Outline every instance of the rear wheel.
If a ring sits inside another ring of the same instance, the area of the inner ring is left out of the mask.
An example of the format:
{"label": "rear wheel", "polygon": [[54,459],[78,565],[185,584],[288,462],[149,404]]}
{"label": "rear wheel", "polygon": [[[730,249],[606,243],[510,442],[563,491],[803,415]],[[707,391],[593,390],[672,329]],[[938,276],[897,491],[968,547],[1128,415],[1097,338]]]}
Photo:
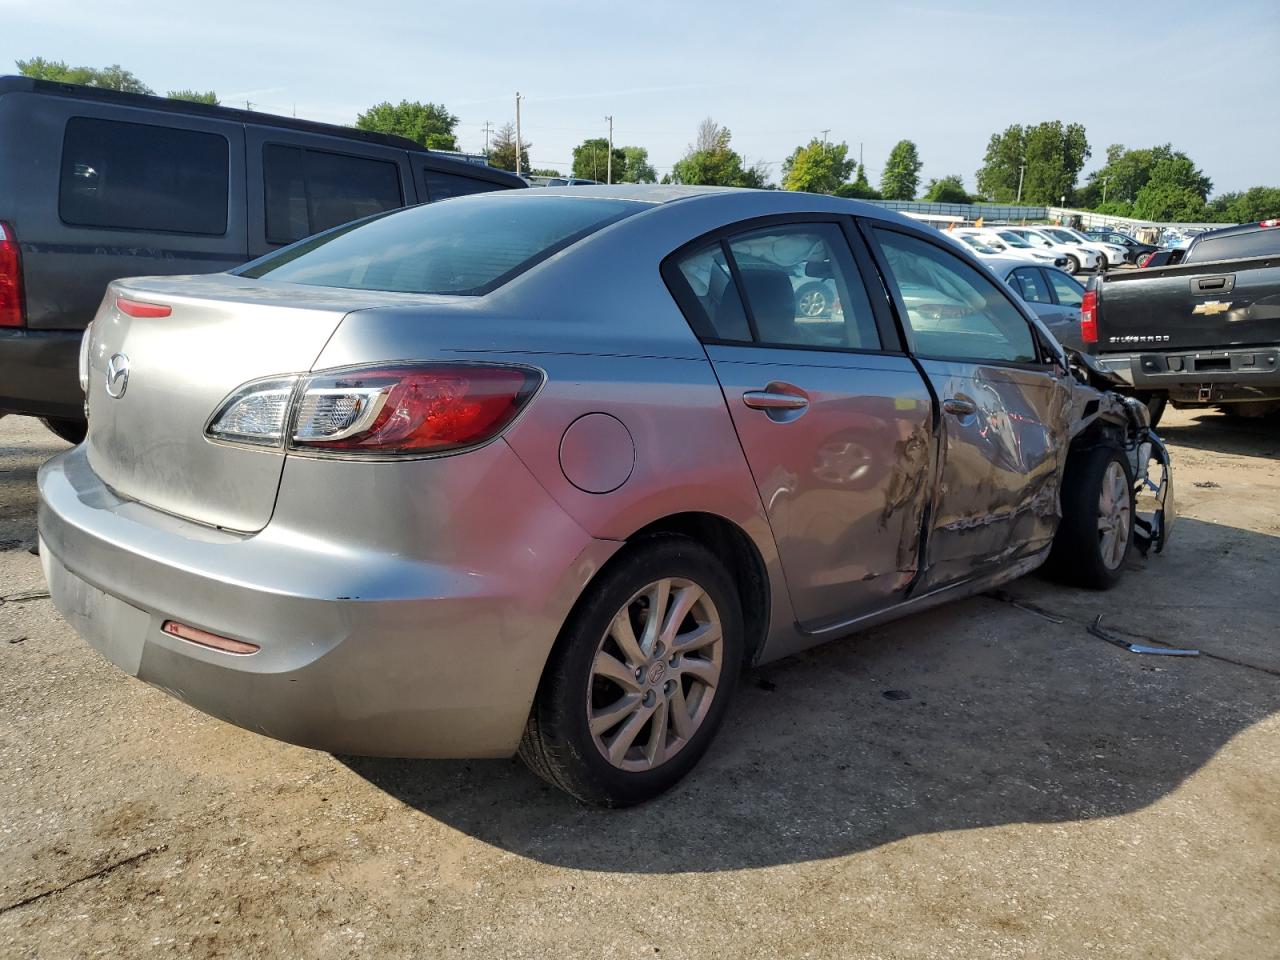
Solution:
{"label": "rear wheel", "polygon": [[1062,488],[1062,516],[1046,568],[1058,579],[1081,586],[1107,590],[1119,580],[1133,543],[1135,496],[1132,474],[1125,453],[1116,446],[1103,445],[1074,453],[1068,461]]}
{"label": "rear wheel", "polygon": [[720,561],[698,542],[678,535],[660,535],[641,539],[598,578],[568,620],[548,664],[520,748],[520,756],[535,773],[586,803],[617,808],[645,801],[670,788],[698,762],[721,723],[736,686],[744,651],[742,617],[736,586]]}
{"label": "rear wheel", "polygon": [[87,421],[65,418],[55,418],[47,417],[42,419],[47,428],[63,440],[73,445],[77,445],[83,442],[87,433]]}
{"label": "rear wheel", "polygon": [[1075,256],[1070,254],[1066,254],[1067,264],[1067,272],[1073,275],[1079,273],[1081,268],[1080,260]]}
{"label": "rear wheel", "polygon": [[1159,394],[1148,394],[1141,398],[1148,410],[1150,419],[1150,423],[1153,428],[1158,425],[1167,407],[1167,397]]}

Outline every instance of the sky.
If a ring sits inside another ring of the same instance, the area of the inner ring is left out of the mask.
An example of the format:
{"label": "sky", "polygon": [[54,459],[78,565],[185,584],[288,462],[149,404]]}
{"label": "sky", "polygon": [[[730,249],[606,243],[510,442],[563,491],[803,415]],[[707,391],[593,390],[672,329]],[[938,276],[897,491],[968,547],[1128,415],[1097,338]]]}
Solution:
{"label": "sky", "polygon": [[463,150],[481,151],[486,121],[495,127],[514,119],[516,91],[522,93],[522,129],[534,167],[569,168],[575,143],[607,133],[606,114],[614,117],[614,145],[643,145],[661,176],[683,155],[701,119],[709,116],[733,131],[733,148],[779,177],[781,162],[798,145],[820,136],[862,152],[871,181],[877,182],[890,147],[903,137],[917,142],[923,162],[922,180],[959,173],[971,190],[990,135],[1013,124],[1055,120],[1084,123],[1093,153],[1085,172],[1102,164],[1109,143],[1138,147],[1172,142],[1212,177],[1215,193],[1280,181],[1280,0],[1163,0],[1145,3],[951,2],[691,2],[608,3],[390,0],[185,4],[108,0],[0,0],[0,73],[17,71],[12,61],[38,56],[91,67],[119,63],[159,92],[176,88],[215,89],[224,103],[343,124],[373,103],[406,99],[442,103],[461,120],[456,130]]}

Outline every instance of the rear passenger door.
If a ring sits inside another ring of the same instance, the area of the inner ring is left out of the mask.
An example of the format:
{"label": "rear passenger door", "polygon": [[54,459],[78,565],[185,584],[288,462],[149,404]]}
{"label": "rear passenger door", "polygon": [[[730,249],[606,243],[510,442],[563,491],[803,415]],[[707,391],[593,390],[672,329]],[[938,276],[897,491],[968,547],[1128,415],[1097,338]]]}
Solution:
{"label": "rear passenger door", "polygon": [[998,283],[942,245],[913,232],[879,223],[868,227],[911,349],[931,384],[941,406],[940,463],[927,540],[924,588],[941,586],[1007,567],[1047,546],[1055,532],[1058,512],[1058,490],[1068,444],[1069,391],[1060,368],[1048,359],[1031,326]]}
{"label": "rear passenger door", "polygon": [[378,144],[355,143],[337,138],[251,125],[245,129],[248,164],[248,212],[250,253],[255,257],[340,224],[418,202],[406,151]]}
{"label": "rear passenger door", "polygon": [[[706,347],[773,530],[797,619],[805,630],[819,631],[887,606],[899,599],[915,574],[923,514],[929,494],[932,462],[930,395],[916,368],[901,350],[882,294],[869,296],[863,278],[871,263],[848,221],[832,219],[766,221],[750,229],[736,228],[699,240],[666,260],[664,275]],[[811,292],[822,290],[822,308]]]}

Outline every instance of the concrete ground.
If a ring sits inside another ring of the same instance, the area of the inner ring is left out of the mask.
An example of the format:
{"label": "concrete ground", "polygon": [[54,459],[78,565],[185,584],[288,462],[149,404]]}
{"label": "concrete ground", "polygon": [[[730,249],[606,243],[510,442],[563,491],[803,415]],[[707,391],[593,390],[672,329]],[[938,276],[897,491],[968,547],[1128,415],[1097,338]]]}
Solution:
{"label": "concrete ground", "polygon": [[[703,765],[669,796],[634,810],[605,813],[579,807],[531,776],[516,762],[408,762],[335,757],[269,741],[206,717],[119,672],[82,644],[45,599],[7,599],[0,613],[0,956],[9,957],[708,957],[1276,957],[1280,935],[1280,431],[1275,424],[1172,412],[1163,432],[1173,444],[1181,515],[1167,553],[1134,563],[1121,587],[1108,595],[1063,589],[1032,576],[1008,588],[1061,623],[996,598],[978,597],[763,668],[752,676]],[[44,588],[35,555],[35,468],[65,446],[33,421],[0,420],[0,597]],[[1132,655],[1085,632],[1098,612],[1109,628],[1203,649],[1196,660]]]}

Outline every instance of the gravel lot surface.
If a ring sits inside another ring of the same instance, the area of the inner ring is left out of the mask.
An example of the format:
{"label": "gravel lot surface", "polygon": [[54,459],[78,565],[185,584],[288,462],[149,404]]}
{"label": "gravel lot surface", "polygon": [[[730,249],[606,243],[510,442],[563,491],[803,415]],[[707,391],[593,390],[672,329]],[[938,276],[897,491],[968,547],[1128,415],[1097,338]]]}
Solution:
{"label": "gravel lot surface", "polygon": [[[1010,585],[1008,594],[1048,611],[1058,623],[1000,599],[978,597],[765,667],[750,676],[721,736],[699,769],[668,797],[626,812],[580,808],[511,761],[431,762],[340,758],[272,742],[206,717],[117,671],[79,640],[44,598],[0,603],[0,953],[7,957],[711,957],[1276,957],[1280,923],[1280,425],[1174,412],[1161,432],[1173,443],[1180,517],[1167,553],[1134,563],[1120,589],[1105,595],[1059,588],[1033,576]],[[44,589],[35,540],[35,469],[64,445],[31,419],[0,419],[0,597]],[[1093,637],[1084,629],[1101,612],[1108,627],[1204,650],[1197,660],[1133,655]]]}

